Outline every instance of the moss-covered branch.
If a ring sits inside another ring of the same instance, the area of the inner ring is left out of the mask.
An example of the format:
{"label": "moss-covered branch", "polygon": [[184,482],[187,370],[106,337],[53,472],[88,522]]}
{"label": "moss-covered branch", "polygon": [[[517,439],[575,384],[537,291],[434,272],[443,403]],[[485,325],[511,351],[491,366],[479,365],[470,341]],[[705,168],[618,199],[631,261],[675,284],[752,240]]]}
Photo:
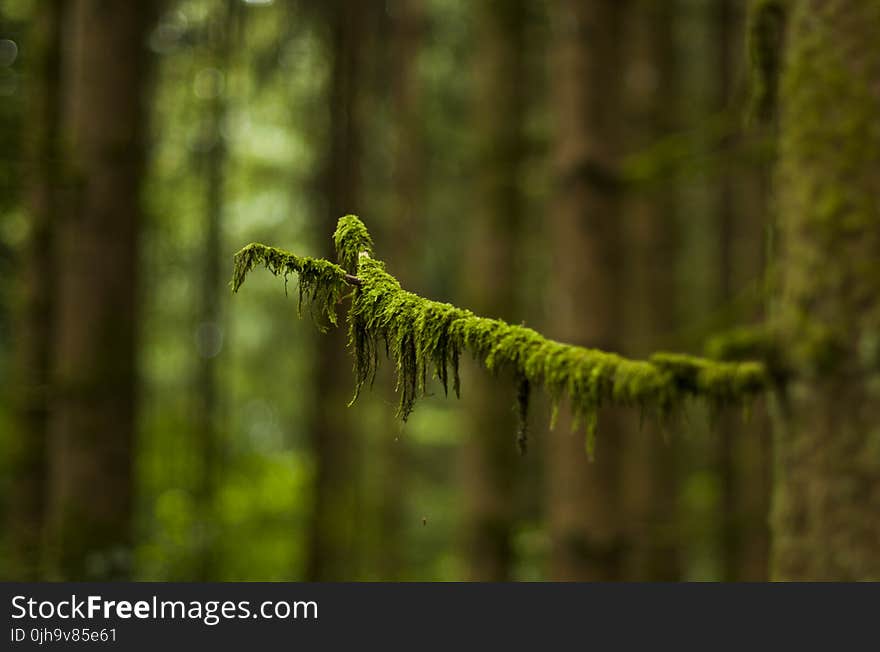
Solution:
{"label": "moss-covered branch", "polygon": [[766,388],[769,376],[761,362],[722,362],[683,354],[658,353],[645,360],[632,360],[613,353],[553,341],[529,328],[475,315],[469,310],[426,299],[402,289],[398,281],[386,271],[383,263],[371,257],[372,243],[365,226],[355,215],[341,218],[334,238],[342,266],[324,260],[304,258],[264,245],[250,244],[236,255],[232,288],[237,292],[248,272],[260,262],[278,276],[296,272],[300,279],[300,298],[305,297],[316,311],[336,323],[335,307],[348,286],[354,287],[348,315],[349,345],[355,357],[356,397],[365,384],[373,384],[382,348],[396,365],[400,418],[407,419],[418,397],[426,393],[429,375],[436,376],[447,393],[450,385],[457,396],[460,392],[459,359],[466,351],[489,370],[508,368],[517,380],[517,403],[521,419],[518,443],[525,448],[525,421],[531,387],[544,387],[556,407],[563,399],[569,400],[577,422],[586,425],[591,449],[599,408],[610,404],[635,406],[663,417],[674,412],[689,398],[703,398],[714,408],[728,404],[740,404]]}
{"label": "moss-covered branch", "polygon": [[333,326],[337,324],[336,306],[344,294],[348,285],[359,281],[338,265],[326,260],[298,256],[280,249],[252,242],[235,254],[233,277],[231,283],[233,292],[238,292],[248,273],[255,267],[262,264],[276,276],[281,276],[285,281],[285,287],[290,274],[294,273],[298,275],[299,285],[299,303],[300,311],[304,301],[308,304],[317,323],[321,326],[320,316],[325,316]]}

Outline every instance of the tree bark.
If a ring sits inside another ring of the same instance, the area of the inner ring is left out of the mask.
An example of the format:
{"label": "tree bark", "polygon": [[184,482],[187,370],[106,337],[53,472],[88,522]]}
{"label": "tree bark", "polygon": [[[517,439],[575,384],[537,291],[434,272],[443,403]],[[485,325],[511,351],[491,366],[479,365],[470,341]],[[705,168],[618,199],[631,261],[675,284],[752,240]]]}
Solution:
{"label": "tree bark", "polygon": [[[770,493],[771,435],[765,411],[761,405],[747,424],[738,413],[722,415],[717,426],[718,440],[718,472],[720,476],[720,545],[722,578],[727,581],[766,581],[769,569],[769,499]],[[744,162],[749,144],[744,134],[736,133],[724,139],[716,195],[716,211],[718,222],[718,300],[725,309],[733,307],[739,293],[750,286],[760,288],[765,274],[765,236],[768,165],[763,159],[749,157],[748,165]],[[734,0],[717,0],[713,16],[715,40],[717,110],[731,123],[741,110],[736,91],[741,71],[746,5]],[[762,301],[744,311],[735,311],[742,323],[764,319]],[[763,141],[769,135],[755,126],[752,138]]]}
{"label": "tree bark", "polygon": [[220,298],[225,288],[225,258],[222,254],[223,206],[228,149],[224,132],[227,120],[230,71],[229,67],[232,51],[238,4],[235,0],[224,0],[209,24],[209,50],[212,63],[224,76],[224,84],[206,101],[205,120],[202,127],[204,140],[201,164],[204,177],[204,220],[202,232],[200,305],[196,330],[197,356],[195,387],[197,443],[202,466],[197,490],[201,522],[201,549],[198,573],[202,581],[216,580],[216,562],[217,515],[214,502],[222,463],[223,445],[221,438],[220,391],[216,358],[223,344],[223,317]]}
{"label": "tree bark", "polygon": [[[669,347],[669,339],[677,325],[676,271],[679,249],[677,214],[678,191],[675,179],[652,179],[648,188],[627,199],[626,243],[633,255],[627,271],[631,282],[627,290],[627,333],[638,356]],[[660,425],[652,421],[636,428],[630,418],[626,421],[623,490],[629,544],[625,556],[624,578],[640,581],[675,581],[680,575],[677,521],[677,447],[664,434]],[[679,10],[676,1],[644,2],[638,5],[630,24],[636,31],[627,35],[631,54],[628,64],[629,131],[638,152],[648,148],[659,140],[670,136],[677,125],[680,104],[677,45],[674,29]]]}
{"label": "tree bark", "polygon": [[[426,26],[425,9],[423,0],[396,0],[391,6],[391,107],[393,114],[393,136],[392,211],[390,229],[391,250],[395,251],[395,273],[411,288],[419,274],[418,248],[423,234],[422,205],[424,197],[424,143],[420,110],[421,86],[417,65]],[[383,581],[399,581],[406,575],[406,527],[408,486],[411,482],[409,474],[411,452],[407,437],[396,436],[399,428],[387,411],[388,429],[382,435],[383,466],[380,493],[379,522],[380,546],[377,560],[379,575]]]}
{"label": "tree bark", "polygon": [[[553,321],[548,327],[556,339],[608,350],[619,350],[621,249],[620,244],[620,204],[613,179],[619,148],[621,33],[626,0],[564,0],[555,5],[554,100],[557,130],[554,161],[556,186],[551,228],[555,281],[551,297]],[[550,575],[559,580],[612,580],[620,577],[623,552],[620,514],[620,454],[616,419],[612,410],[603,410],[600,439],[593,464],[585,456],[583,431],[573,432],[570,415],[563,409],[549,440],[547,504],[551,542]]]}
{"label": "tree bark", "polygon": [[[353,432],[351,413],[338,408],[350,401],[351,363],[346,353],[344,328],[337,328],[317,338],[316,393],[311,435],[315,469],[313,509],[309,534],[306,575],[309,581],[337,581],[354,579],[355,568],[356,506],[358,444]],[[328,91],[329,109],[329,146],[322,183],[321,222],[315,230],[323,236],[334,231],[339,217],[348,213],[357,213],[361,194],[362,118],[361,114],[362,70],[364,42],[364,19],[368,3],[346,3],[339,0],[322,8],[328,26],[328,45],[332,64]],[[335,260],[336,254],[328,237],[324,244],[326,259]]]}
{"label": "tree bark", "polygon": [[795,374],[783,399],[783,418],[776,437],[777,456],[773,520],[775,578],[786,580],[880,580],[880,383],[880,207],[876,195],[880,184],[880,46],[876,28],[880,23],[880,4],[873,0],[799,0],[791,2],[780,101],[781,128],[778,173],[778,200],[784,249],[782,256],[784,278],[779,296],[778,315]]}
{"label": "tree bark", "polygon": [[56,281],[58,316],[51,425],[51,476],[48,543],[54,578],[76,580],[122,578],[130,573],[133,478],[132,453],[135,427],[138,231],[141,219],[140,190],[144,164],[145,116],[144,103],[147,75],[146,35],[152,22],[152,3],[108,3],[97,0],[73,1],[68,18],[65,59],[65,166],[72,179],[64,217],[59,220],[59,273]]}
{"label": "tree bark", "polygon": [[[470,307],[479,312],[511,320],[516,316],[517,286],[495,271],[506,269],[517,275],[517,238],[523,218],[523,197],[521,171],[524,154],[523,120],[525,103],[524,58],[525,9],[524,2],[493,2],[489,0],[478,5],[477,102],[474,109],[477,155],[475,212],[464,284]],[[466,558],[469,579],[480,581],[504,581],[511,579],[513,517],[515,500],[513,494],[516,466],[515,416],[512,408],[515,398],[507,383],[488,377],[482,371],[470,380],[466,400],[468,435],[463,449]]]}
{"label": "tree bark", "polygon": [[61,151],[61,53],[65,0],[52,0],[38,15],[32,32],[34,59],[31,69],[33,74],[28,102],[27,178],[30,227],[24,253],[21,304],[19,309],[16,347],[18,383],[12,469],[15,475],[11,502],[9,531],[12,538],[12,571],[17,579],[33,581],[39,579],[43,572],[40,559],[47,501],[50,378],[55,320],[55,303],[53,289],[57,275],[54,230],[59,214],[62,173],[59,159]]}

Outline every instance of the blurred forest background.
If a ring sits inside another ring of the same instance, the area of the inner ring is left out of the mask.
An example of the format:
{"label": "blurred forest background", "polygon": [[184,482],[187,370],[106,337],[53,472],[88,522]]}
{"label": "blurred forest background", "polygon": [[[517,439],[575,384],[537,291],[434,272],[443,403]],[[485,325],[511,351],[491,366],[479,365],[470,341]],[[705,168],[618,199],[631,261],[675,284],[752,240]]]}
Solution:
{"label": "blurred forest background", "polygon": [[378,254],[408,290],[537,328],[553,338],[640,356],[661,348],[700,353],[707,335],[759,319],[765,311],[772,127],[747,124],[746,2],[738,0],[329,0],[177,0],[106,3],[93,0],[1,0],[0,5],[0,375],[0,498],[4,516],[0,573],[4,579],[273,580],[764,580],[768,575],[769,431],[764,407],[712,417],[698,404],[665,430],[626,410],[603,412],[594,462],[564,419],[550,431],[546,405],[533,406],[529,453],[516,455],[512,384],[466,366],[461,400],[436,396],[421,402],[407,424],[396,422],[392,373],[387,372],[349,409],[353,378],[341,331],[322,336],[270,274],[255,272],[244,293],[229,293],[232,254],[249,241],[267,242],[302,254],[332,256],[331,235],[339,215],[358,213],[373,233]]}

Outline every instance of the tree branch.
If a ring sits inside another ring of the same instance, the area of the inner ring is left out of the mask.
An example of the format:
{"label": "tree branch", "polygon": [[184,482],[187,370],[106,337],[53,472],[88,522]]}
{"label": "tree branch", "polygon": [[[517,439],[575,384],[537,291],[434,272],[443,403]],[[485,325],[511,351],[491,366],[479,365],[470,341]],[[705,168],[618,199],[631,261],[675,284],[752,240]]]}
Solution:
{"label": "tree branch", "polygon": [[761,361],[725,362],[679,353],[655,353],[646,360],[632,360],[613,353],[553,341],[529,328],[475,315],[471,311],[427,299],[403,290],[397,280],[385,271],[384,263],[371,257],[372,243],[364,224],[355,215],[341,218],[334,238],[341,266],[326,260],[301,257],[266,245],[250,244],[236,254],[232,288],[237,292],[251,268],[260,263],[277,275],[299,274],[300,300],[307,299],[314,313],[323,314],[336,324],[335,306],[343,299],[347,285],[355,287],[347,317],[350,347],[355,355],[356,397],[363,386],[374,381],[382,347],[397,364],[397,390],[401,395],[398,415],[406,421],[418,397],[425,394],[429,369],[447,391],[451,376],[454,393],[459,394],[459,360],[462,351],[468,351],[488,370],[509,368],[517,379],[516,404],[520,414],[519,445],[524,449],[525,424],[530,388],[543,386],[555,406],[567,398],[577,422],[587,425],[587,449],[591,450],[599,408],[609,404],[632,405],[665,417],[678,410],[688,398],[702,398],[714,409],[730,404],[742,404],[771,385],[771,377]]}

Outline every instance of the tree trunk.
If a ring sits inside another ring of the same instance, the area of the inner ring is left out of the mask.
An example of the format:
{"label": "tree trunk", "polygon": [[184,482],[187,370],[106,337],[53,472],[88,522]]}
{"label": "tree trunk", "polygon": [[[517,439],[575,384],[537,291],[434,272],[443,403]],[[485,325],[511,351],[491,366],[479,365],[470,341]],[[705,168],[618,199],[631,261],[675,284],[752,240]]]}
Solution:
{"label": "tree trunk", "polygon": [[[419,109],[421,86],[417,67],[425,26],[423,0],[398,0],[392,4],[391,31],[391,100],[393,138],[392,211],[390,229],[391,251],[396,252],[394,270],[405,287],[413,287],[414,279],[419,276],[418,250],[423,232],[422,215],[424,157],[421,115]],[[382,435],[382,475],[380,489],[379,526],[380,545],[377,559],[379,576],[384,581],[400,581],[406,572],[406,520],[409,479],[410,451],[407,438],[396,435],[400,428],[389,412],[382,410],[388,420],[387,429]]]}
{"label": "tree trunk", "polygon": [[[677,188],[674,179],[651,179],[648,187],[628,201],[626,242],[633,254],[628,273],[633,282],[627,289],[627,331],[635,354],[642,355],[669,347],[669,339],[677,324],[676,271],[679,249],[677,222]],[[631,419],[626,421],[623,494],[630,545],[625,554],[625,578],[640,581],[674,581],[680,576],[677,542],[677,448],[665,437],[659,424],[650,421],[634,428]],[[677,2],[642,2],[630,23],[638,30],[627,38],[633,54],[628,65],[628,103],[631,109],[629,133],[633,134],[637,151],[642,151],[673,133],[679,113],[678,66],[674,28],[678,14]]]}
{"label": "tree trunk", "polygon": [[[315,411],[311,431],[315,469],[313,510],[309,535],[306,577],[312,581],[353,580],[355,572],[353,558],[356,529],[356,506],[358,441],[353,432],[351,412],[340,410],[351,398],[351,363],[345,348],[345,334],[343,326],[319,337],[317,343]],[[329,148],[322,186],[322,220],[315,230],[323,236],[334,231],[339,217],[348,213],[357,213],[361,190],[361,128],[360,101],[366,3],[347,3],[339,1],[322,8],[328,21],[331,70],[329,85]],[[324,255],[332,261],[337,257],[328,237],[324,243]]]}
{"label": "tree trunk", "polygon": [[784,277],[779,299],[779,319],[795,373],[783,400],[784,420],[776,435],[777,457],[773,520],[775,578],[787,580],[880,580],[880,375],[880,207],[876,195],[880,184],[880,44],[876,36],[880,18],[880,4],[874,0],[798,0],[790,4],[785,63],[780,93],[781,123],[778,175],[778,198],[784,250],[782,258]]}
{"label": "tree trunk", "polygon": [[29,194],[27,198],[31,218],[23,265],[22,293],[16,343],[18,382],[14,447],[13,451],[14,487],[12,494],[9,531],[12,536],[12,571],[17,579],[34,581],[42,575],[40,558],[47,499],[50,378],[55,319],[55,303],[53,293],[56,276],[54,228],[58,219],[62,178],[59,164],[61,119],[61,53],[65,0],[52,0],[38,15],[32,33],[35,60],[30,68],[33,73],[29,98],[27,157]]}
{"label": "tree trunk", "polygon": [[[524,4],[520,1],[503,3],[487,1],[478,6],[477,101],[474,117],[477,139],[476,203],[466,276],[463,280],[470,307],[480,313],[511,320],[516,316],[517,286],[497,270],[508,270],[512,278],[517,276],[517,237],[523,217],[523,199],[521,170],[524,153],[523,118],[527,85],[524,80]],[[513,409],[515,395],[508,383],[498,382],[481,370],[469,382],[466,400],[468,432],[463,451],[464,475],[466,560],[469,578],[478,581],[502,581],[510,579],[512,558],[513,491],[516,468],[516,426]]]}
{"label": "tree trunk", "polygon": [[140,187],[144,164],[145,113],[143,100],[147,77],[146,35],[151,24],[150,3],[108,3],[95,0],[78,0],[72,3],[67,27],[65,129],[66,167],[73,180],[64,215],[59,221],[59,271],[56,283],[58,316],[51,425],[51,481],[48,540],[54,577],[81,580],[125,577],[130,573],[132,492],[132,449],[135,425],[135,379],[138,236],[140,221]]}
{"label": "tree trunk", "polygon": [[[764,410],[757,410],[747,424],[739,414],[723,414],[717,424],[718,442],[718,471],[720,478],[720,545],[722,578],[727,581],[766,581],[768,572],[769,535],[770,431]],[[723,139],[716,199],[718,226],[718,298],[723,310],[734,308],[737,296],[750,286],[760,288],[764,273],[764,246],[767,197],[766,189],[767,163],[755,157],[745,161],[748,144],[740,133]],[[715,48],[717,61],[714,71],[717,97],[717,111],[732,123],[741,111],[736,92],[741,63],[746,6],[734,0],[716,0],[714,15]],[[733,311],[743,323],[763,319],[761,301],[743,311]],[[755,128],[755,138],[762,140],[769,136]]]}
{"label": "tree trunk", "polygon": [[[626,0],[565,0],[556,4],[554,77],[557,135],[555,153],[556,194],[551,227],[555,269],[550,329],[557,340],[611,350],[619,349],[621,248],[619,199],[615,181],[620,103],[621,32]],[[563,410],[550,439],[548,454],[548,502],[551,549],[550,572],[553,578],[571,580],[612,580],[620,577],[622,556],[619,512],[620,454],[616,420],[612,410],[603,411],[595,462],[590,463],[585,452],[583,432],[573,432],[570,416]]]}
{"label": "tree trunk", "polygon": [[225,83],[207,100],[202,138],[204,138],[202,163],[204,178],[204,225],[202,231],[200,304],[196,332],[197,341],[196,400],[196,432],[202,467],[197,491],[201,523],[201,549],[198,573],[202,581],[216,580],[216,547],[218,515],[214,504],[222,455],[220,424],[218,374],[216,357],[221,350],[224,332],[220,298],[226,286],[225,259],[222,252],[222,230],[225,180],[228,149],[224,132],[228,107],[229,66],[233,47],[232,41],[238,3],[233,0],[224,0],[210,23],[209,48],[212,64],[223,73]]}

